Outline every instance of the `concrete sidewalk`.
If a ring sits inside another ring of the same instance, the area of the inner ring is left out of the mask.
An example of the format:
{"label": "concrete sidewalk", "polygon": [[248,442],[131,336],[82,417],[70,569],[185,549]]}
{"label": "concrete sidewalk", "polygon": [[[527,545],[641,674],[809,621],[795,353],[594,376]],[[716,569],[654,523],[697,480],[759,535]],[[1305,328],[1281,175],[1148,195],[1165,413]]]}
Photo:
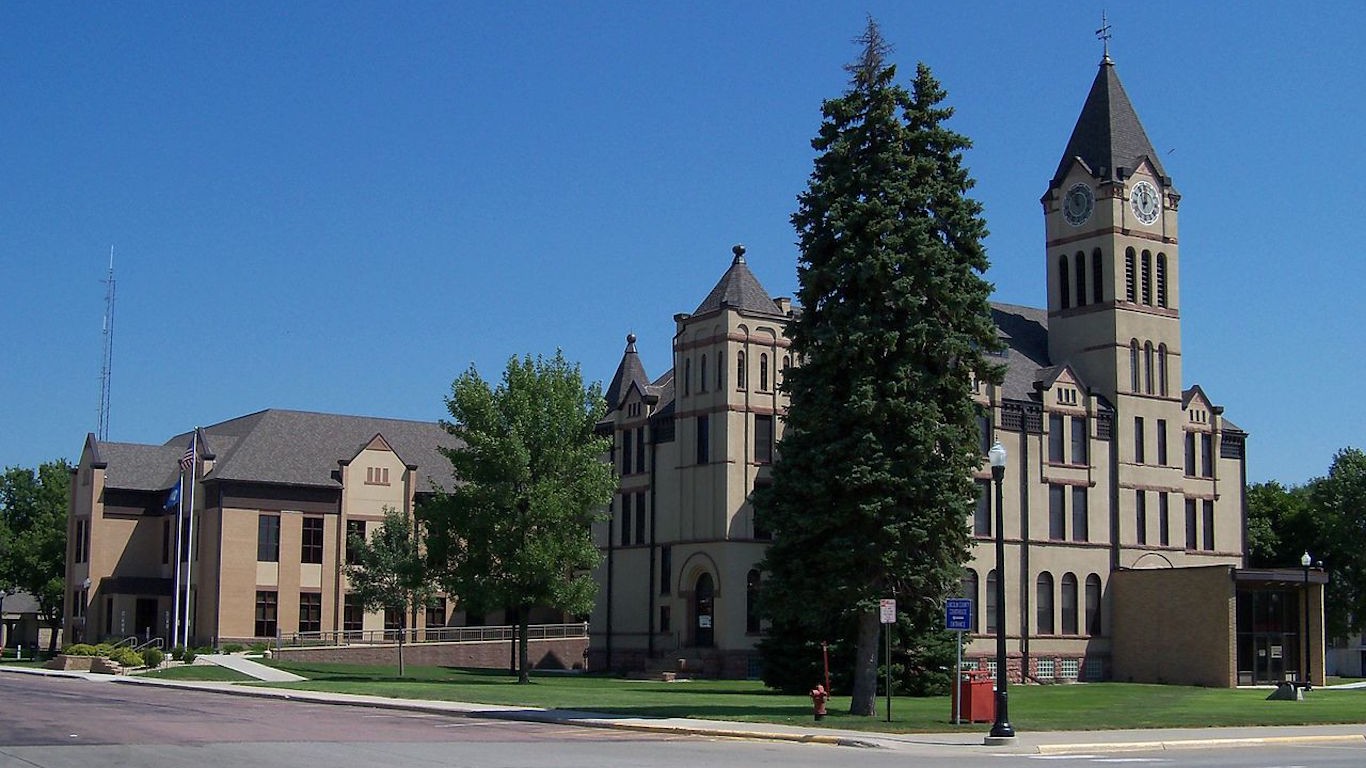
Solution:
{"label": "concrete sidewalk", "polygon": [[305,680],[306,678],[255,662],[243,656],[234,654],[201,654],[197,658],[222,667],[233,670],[258,680],[269,682],[297,682]]}
{"label": "concrete sidewalk", "polygon": [[77,677],[101,681],[207,691],[230,695],[366,707],[446,715],[619,729],[654,733],[889,749],[912,756],[974,756],[996,754],[1056,755],[1240,747],[1305,743],[1358,745],[1366,749],[1366,725],[1288,726],[1262,727],[1020,732],[1012,745],[983,746],[983,739],[990,727],[983,723],[979,732],[896,734],[839,730],[808,726],[712,721],[699,719],[632,717],[572,710],[529,708],[454,702],[397,699],[374,696],[259,687],[246,684],[176,681],[150,678],[0,667],[4,671]]}

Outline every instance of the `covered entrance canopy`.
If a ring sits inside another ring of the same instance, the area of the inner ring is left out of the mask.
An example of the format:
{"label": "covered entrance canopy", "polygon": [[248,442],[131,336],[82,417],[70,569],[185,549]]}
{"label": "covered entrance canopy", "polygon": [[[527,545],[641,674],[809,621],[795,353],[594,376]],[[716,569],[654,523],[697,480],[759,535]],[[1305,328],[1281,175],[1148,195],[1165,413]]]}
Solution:
{"label": "covered entrance canopy", "polygon": [[1323,676],[1322,609],[1322,585],[1327,584],[1327,575],[1320,569],[1239,569],[1234,571],[1236,590],[1236,607],[1235,620],[1237,685],[1276,684],[1286,681],[1321,681]]}

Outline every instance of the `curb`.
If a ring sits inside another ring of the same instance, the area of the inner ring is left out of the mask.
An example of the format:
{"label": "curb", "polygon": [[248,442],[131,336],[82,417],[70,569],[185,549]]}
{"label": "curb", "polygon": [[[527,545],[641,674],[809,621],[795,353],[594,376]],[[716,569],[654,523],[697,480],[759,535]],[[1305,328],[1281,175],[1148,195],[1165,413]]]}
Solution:
{"label": "curb", "polygon": [[1298,744],[1366,743],[1366,734],[1353,734],[1339,735],[1325,734],[1316,735],[1265,737],[1223,738],[1159,741],[1123,742],[1104,742],[1061,744],[1043,744],[1036,747],[1039,755],[1060,755],[1103,752],[1166,751],[1212,748],[1272,746]]}

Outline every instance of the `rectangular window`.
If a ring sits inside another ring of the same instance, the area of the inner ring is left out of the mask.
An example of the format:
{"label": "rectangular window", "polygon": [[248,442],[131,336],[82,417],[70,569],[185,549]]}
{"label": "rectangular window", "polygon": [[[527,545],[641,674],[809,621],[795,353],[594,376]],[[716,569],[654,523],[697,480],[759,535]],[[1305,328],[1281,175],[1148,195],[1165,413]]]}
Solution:
{"label": "rectangular window", "polygon": [[89,529],[90,523],[89,519],[78,519],[75,524],[75,539],[73,548],[74,562],[79,563],[84,563],[89,561]]}
{"label": "rectangular window", "polygon": [[403,613],[400,609],[392,608],[386,608],[384,614],[384,638],[387,640],[397,640],[403,627]]}
{"label": "rectangular window", "polygon": [[1215,551],[1214,518],[1214,501],[1207,499],[1203,501],[1203,549],[1207,551]]}
{"label": "rectangular window", "polygon": [[323,538],[324,522],[322,517],[305,517],[303,520],[301,546],[301,562],[309,564],[321,564],[323,560]]}
{"label": "rectangular window", "polygon": [[1170,524],[1169,493],[1164,491],[1159,493],[1159,544],[1162,546],[1170,546]]}
{"label": "rectangular window", "polygon": [[389,485],[389,468],[385,467],[373,467],[367,467],[366,484],[379,485]]}
{"label": "rectangular window", "polygon": [[670,606],[660,606],[659,613],[659,632],[666,633],[671,631],[671,610]]}
{"label": "rectangular window", "polygon": [[628,475],[632,473],[633,444],[633,434],[629,429],[622,432],[622,449],[621,454],[622,458],[621,467],[621,472],[623,476]]}
{"label": "rectangular window", "polygon": [[1087,488],[1083,486],[1074,486],[1072,490],[1072,540],[1082,542],[1089,541],[1088,501]]}
{"label": "rectangular window", "polygon": [[977,481],[978,497],[973,519],[973,532],[975,536],[988,537],[993,536],[992,525],[993,520],[990,502],[990,490],[991,486],[988,481]]}
{"label": "rectangular window", "polygon": [[622,546],[628,546],[631,542],[631,533],[632,513],[631,506],[632,496],[629,494],[621,494],[621,538],[620,542]]}
{"label": "rectangular window", "polygon": [[1156,433],[1157,447],[1157,463],[1161,466],[1168,466],[1167,431],[1167,421],[1164,419],[1158,419],[1156,423],[1157,435]]}
{"label": "rectangular window", "polygon": [[1136,531],[1136,543],[1142,545],[1146,545],[1147,541],[1147,525],[1146,492],[1142,490],[1137,490],[1135,497]]}
{"label": "rectangular window", "polygon": [[1065,540],[1065,487],[1061,485],[1049,485],[1049,539],[1054,540]]}
{"label": "rectangular window", "polygon": [[705,414],[696,417],[696,464],[707,464],[710,460],[710,441],[709,416]]}
{"label": "rectangular window", "polygon": [[107,597],[105,602],[104,625],[104,633],[109,636],[113,631],[113,619],[114,601],[112,597]]}
{"label": "rectangular window", "polygon": [[979,437],[979,453],[985,457],[988,453],[992,444],[991,425],[991,418],[987,415],[979,415],[977,418]]}
{"label": "rectangular window", "polygon": [[1084,465],[1089,462],[1088,439],[1088,420],[1084,417],[1073,417],[1070,419],[1071,425],[1071,447],[1073,464]]}
{"label": "rectangular window", "polygon": [[1135,417],[1134,422],[1134,459],[1136,463],[1141,464],[1145,463],[1145,442],[1144,417]]}
{"label": "rectangular window", "polygon": [[447,606],[445,597],[436,597],[426,606],[425,625],[428,629],[446,627],[447,615]]}
{"label": "rectangular window", "polygon": [[364,628],[364,609],[358,594],[348,594],[344,596],[343,619],[343,629],[347,634],[348,638],[357,638]]}
{"label": "rectangular window", "polygon": [[645,544],[646,532],[646,512],[645,495],[643,492],[635,493],[635,544]]}
{"label": "rectangular window", "polygon": [[1049,447],[1048,462],[1053,463],[1064,463],[1064,441],[1063,416],[1056,414],[1049,414]]}
{"label": "rectangular window", "polygon": [[320,593],[300,593],[299,624],[299,633],[321,632],[321,619],[322,597]]}
{"label": "rectangular window", "polygon": [[277,636],[277,617],[278,599],[276,591],[263,591],[257,590],[255,604],[255,619],[254,632],[256,637],[265,638],[272,638]]}
{"label": "rectangular window", "polygon": [[362,520],[348,520],[346,525],[347,537],[345,544],[345,557],[347,565],[357,565],[360,561],[360,554],[358,546],[366,541],[366,522]]}
{"label": "rectangular window", "polygon": [[1210,478],[1214,477],[1213,460],[1213,435],[1208,433],[1202,433],[1201,438],[1201,477]]}
{"label": "rectangular window", "polygon": [[257,561],[262,562],[279,562],[280,522],[280,515],[260,514],[258,518],[258,544]]}
{"label": "rectangular window", "polygon": [[1196,435],[1190,431],[1185,434],[1185,465],[1184,470],[1186,476],[1195,476],[1196,471],[1195,460],[1195,445]]}
{"label": "rectangular window", "polygon": [[1196,504],[1196,500],[1187,498],[1185,502],[1186,532],[1186,550],[1194,550],[1198,548],[1198,526]]}
{"label": "rectangular window", "polygon": [[642,472],[646,471],[646,463],[645,458],[646,450],[645,431],[644,427],[639,427],[636,431],[635,441],[636,445],[635,467],[637,472]]}
{"label": "rectangular window", "polygon": [[759,464],[768,464],[772,462],[773,450],[773,417],[769,415],[755,415],[754,461]]}
{"label": "rectangular window", "polygon": [[660,595],[667,595],[671,594],[671,575],[672,571],[671,560],[671,546],[665,545],[660,548]]}
{"label": "rectangular window", "polygon": [[161,563],[164,565],[170,563],[171,552],[173,548],[172,539],[172,522],[169,518],[163,521],[162,533]]}

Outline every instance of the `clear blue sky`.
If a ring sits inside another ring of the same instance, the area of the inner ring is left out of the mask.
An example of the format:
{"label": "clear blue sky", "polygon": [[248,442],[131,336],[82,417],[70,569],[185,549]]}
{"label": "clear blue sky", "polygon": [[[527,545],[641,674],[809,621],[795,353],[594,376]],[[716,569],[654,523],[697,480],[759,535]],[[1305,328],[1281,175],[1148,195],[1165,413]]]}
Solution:
{"label": "clear blue sky", "polygon": [[[651,376],[668,366],[674,313],[692,311],[729,264],[731,244],[745,242],[751,268],[774,296],[794,293],[796,251],[789,217],[809,173],[821,102],[842,92],[866,10],[880,20],[905,82],[919,59],[930,65],[958,112],[950,124],[977,144],[967,157],[992,235],[987,242],[998,301],[1044,304],[1043,226],[1039,203],[1097,69],[1101,4],[867,2],[849,5],[810,3],[128,3],[5,2],[0,17],[0,467],[75,457],[97,421],[105,267],[113,245],[117,283],[110,439],[158,443],[185,429],[272,407],[421,419],[439,419],[451,381],[471,364],[494,379],[512,354],[565,352],[592,379],[609,380],[631,331]],[[1361,442],[1366,419],[1355,392],[1366,377],[1358,300],[1366,270],[1359,249],[1366,169],[1363,69],[1357,48],[1366,17],[1364,3],[1239,5],[1152,2],[1111,5],[1112,53],[1125,86],[1180,193],[1185,387],[1198,382],[1250,435],[1249,479],[1298,483],[1325,472],[1336,449]]]}

